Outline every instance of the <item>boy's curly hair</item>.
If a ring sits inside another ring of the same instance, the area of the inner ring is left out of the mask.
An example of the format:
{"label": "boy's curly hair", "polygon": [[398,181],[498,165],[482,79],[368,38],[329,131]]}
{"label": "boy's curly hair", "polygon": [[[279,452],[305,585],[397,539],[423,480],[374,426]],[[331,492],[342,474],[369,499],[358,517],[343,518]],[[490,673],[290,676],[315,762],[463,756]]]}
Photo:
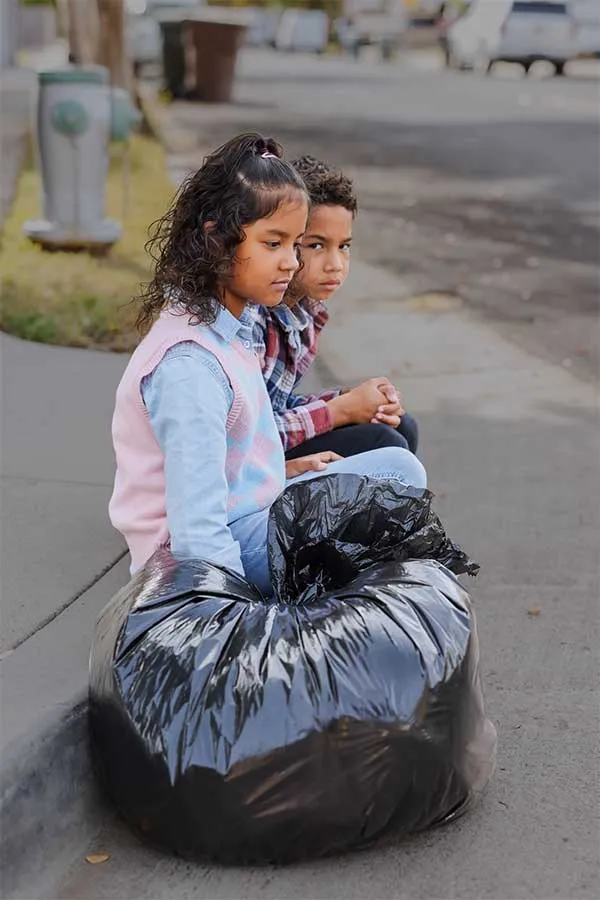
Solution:
{"label": "boy's curly hair", "polygon": [[142,304],[137,320],[137,328],[144,334],[163,307],[175,302],[197,323],[211,323],[217,316],[222,287],[227,283],[239,244],[244,240],[244,226],[272,215],[285,200],[309,199],[302,178],[290,164],[282,159],[282,147],[275,141],[255,133],[238,135],[206,157],[200,169],[185,180],[166,214],[152,225],[146,248],[155,261],[154,276],[141,293]]}
{"label": "boy's curly hair", "polygon": [[307,188],[312,206],[326,205],[343,207],[356,216],[358,205],[352,180],[341,171],[324,163],[309,155],[304,155],[291,161],[291,164],[302,178]]}

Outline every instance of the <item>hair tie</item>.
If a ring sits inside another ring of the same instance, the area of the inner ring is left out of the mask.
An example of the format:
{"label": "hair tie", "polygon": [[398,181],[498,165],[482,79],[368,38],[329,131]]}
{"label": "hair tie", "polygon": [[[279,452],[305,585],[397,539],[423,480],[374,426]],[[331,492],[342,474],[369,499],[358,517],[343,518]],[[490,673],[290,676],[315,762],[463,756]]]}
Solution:
{"label": "hair tie", "polygon": [[278,158],[276,155],[268,151],[265,151],[259,155],[264,159],[273,158]]}

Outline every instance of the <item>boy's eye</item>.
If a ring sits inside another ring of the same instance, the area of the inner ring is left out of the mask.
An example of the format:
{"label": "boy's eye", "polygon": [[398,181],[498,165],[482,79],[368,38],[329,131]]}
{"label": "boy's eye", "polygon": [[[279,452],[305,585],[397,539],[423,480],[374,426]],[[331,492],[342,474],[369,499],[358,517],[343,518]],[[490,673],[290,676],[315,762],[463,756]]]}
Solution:
{"label": "boy's eye", "polygon": [[318,250],[324,249],[323,248],[323,244],[319,242],[313,242],[305,245],[305,249]]}
{"label": "boy's eye", "polygon": [[347,252],[350,252],[352,246],[350,242],[347,242],[340,245],[340,249]]}

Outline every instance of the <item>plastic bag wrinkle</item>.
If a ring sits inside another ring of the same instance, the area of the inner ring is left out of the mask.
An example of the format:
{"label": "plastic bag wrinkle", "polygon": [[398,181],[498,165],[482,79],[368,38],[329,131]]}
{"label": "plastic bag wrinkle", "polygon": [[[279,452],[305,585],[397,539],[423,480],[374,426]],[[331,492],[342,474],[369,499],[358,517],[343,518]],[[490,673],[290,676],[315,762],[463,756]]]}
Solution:
{"label": "plastic bag wrinkle", "polygon": [[393,481],[346,474],[322,475],[319,479],[290,485],[274,505],[269,519],[268,538],[269,558],[276,598],[282,602],[302,604],[315,602],[325,591],[342,588],[372,565],[391,560],[399,562],[417,558],[436,559],[457,574],[476,574],[479,568],[460,548],[448,539],[440,521],[431,508],[432,495],[430,491],[415,488]]}

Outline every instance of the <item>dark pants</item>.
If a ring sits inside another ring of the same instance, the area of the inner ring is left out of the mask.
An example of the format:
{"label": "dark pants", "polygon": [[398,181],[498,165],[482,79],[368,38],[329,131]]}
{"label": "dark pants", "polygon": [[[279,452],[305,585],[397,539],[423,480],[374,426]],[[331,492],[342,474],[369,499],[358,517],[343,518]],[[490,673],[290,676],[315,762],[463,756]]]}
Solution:
{"label": "dark pants", "polygon": [[381,447],[396,446],[416,452],[418,445],[418,428],[416,419],[405,413],[398,428],[394,429],[388,425],[371,423],[343,426],[308,440],[284,454],[288,460],[324,451],[333,451],[344,457],[351,456]]}

